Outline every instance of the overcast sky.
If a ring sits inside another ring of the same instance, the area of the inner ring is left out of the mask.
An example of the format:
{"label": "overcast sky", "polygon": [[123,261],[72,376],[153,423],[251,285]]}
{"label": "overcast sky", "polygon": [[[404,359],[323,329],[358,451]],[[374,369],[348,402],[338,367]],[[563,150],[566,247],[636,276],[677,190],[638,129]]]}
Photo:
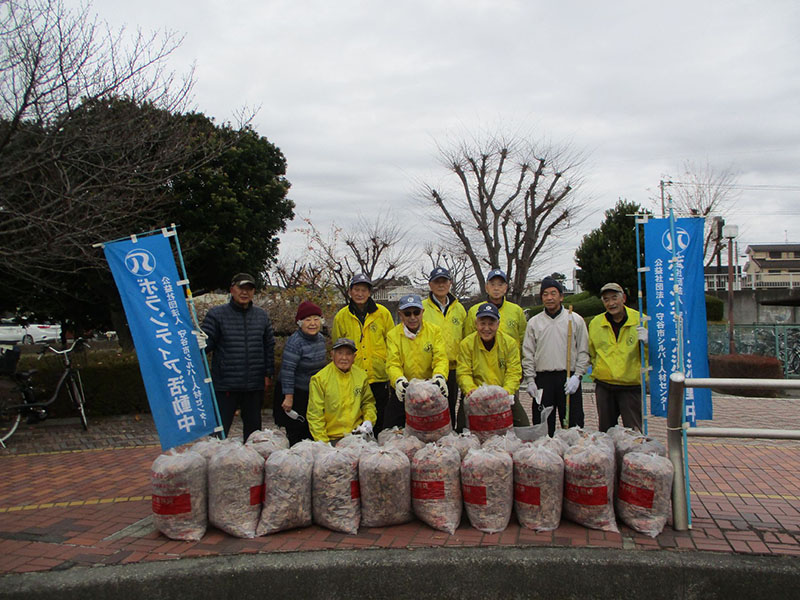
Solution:
{"label": "overcast sky", "polygon": [[[649,206],[664,175],[679,180],[685,160],[735,171],[742,188],[732,222],[740,225],[741,251],[749,242],[800,241],[800,4],[796,0],[631,2],[475,0],[315,1],[95,0],[92,8],[113,25],[174,30],[186,36],[171,65],[180,71],[196,63],[195,107],[218,121],[230,120],[239,106],[260,107],[253,126],[285,152],[297,216],[308,216],[324,231],[333,220],[346,227],[360,212],[369,218],[388,212],[414,225],[414,235],[427,237],[414,196],[420,181],[439,183],[445,174],[437,164],[435,142],[453,133],[500,127],[571,145],[588,156],[580,195],[586,200],[586,218],[550,258],[534,267],[533,277],[557,270],[571,274],[574,249],[583,234],[595,227],[620,196]],[[283,237],[282,252],[298,252],[297,220]]]}

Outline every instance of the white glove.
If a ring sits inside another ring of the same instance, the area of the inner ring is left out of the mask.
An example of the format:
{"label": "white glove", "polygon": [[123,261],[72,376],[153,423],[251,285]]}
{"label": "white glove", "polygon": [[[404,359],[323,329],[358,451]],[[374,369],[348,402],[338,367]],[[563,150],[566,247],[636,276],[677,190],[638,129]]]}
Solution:
{"label": "white glove", "polygon": [[646,345],[648,344],[648,331],[645,327],[639,326],[637,328],[637,332],[638,340]]}
{"label": "white glove", "polygon": [[356,430],[357,433],[361,433],[369,435],[373,433],[373,425],[369,420],[365,420]]}
{"label": "white glove", "polygon": [[526,390],[531,397],[535,398],[538,388],[536,384],[534,379],[531,379],[528,385]]}
{"label": "white glove", "polygon": [[580,385],[581,377],[575,374],[570,377],[566,382],[564,388],[566,394],[570,395],[575,393],[578,389]]}
{"label": "white glove", "polygon": [[404,403],[407,390],[409,385],[409,381],[404,377],[399,377],[395,382],[395,392],[398,399],[401,403]]}
{"label": "white glove", "polygon": [[201,350],[205,349],[207,347],[207,343],[208,335],[204,331],[200,330],[192,330],[192,333],[196,338],[198,345]]}
{"label": "white glove", "polygon": [[439,389],[439,390],[446,400],[448,397],[448,393],[447,382],[445,378],[440,374],[438,374],[433,377],[432,381]]}

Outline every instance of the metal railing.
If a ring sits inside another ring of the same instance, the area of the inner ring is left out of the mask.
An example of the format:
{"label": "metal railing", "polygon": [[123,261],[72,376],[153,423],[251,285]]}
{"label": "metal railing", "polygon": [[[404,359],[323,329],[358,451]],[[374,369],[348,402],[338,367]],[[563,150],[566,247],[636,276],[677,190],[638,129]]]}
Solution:
{"label": "metal railing", "polygon": [[[752,274],[745,274],[734,277],[733,290],[752,289],[779,288],[793,289],[800,286],[800,273],[756,273]],[[720,291],[728,289],[728,276],[725,274],[705,274],[704,278],[706,290],[718,290]]]}
{"label": "metal railing", "polygon": [[731,437],[800,440],[800,430],[736,428],[712,428],[698,427],[690,428],[683,420],[685,388],[740,388],[783,390],[791,389],[800,390],[800,380],[767,379],[707,378],[686,378],[683,373],[675,372],[670,377],[670,383],[667,419],[667,437],[669,458],[674,468],[672,497],[673,513],[673,528],[678,531],[686,531],[690,525],[690,503],[688,495],[688,473],[686,457],[684,453],[684,436],[713,437]]}

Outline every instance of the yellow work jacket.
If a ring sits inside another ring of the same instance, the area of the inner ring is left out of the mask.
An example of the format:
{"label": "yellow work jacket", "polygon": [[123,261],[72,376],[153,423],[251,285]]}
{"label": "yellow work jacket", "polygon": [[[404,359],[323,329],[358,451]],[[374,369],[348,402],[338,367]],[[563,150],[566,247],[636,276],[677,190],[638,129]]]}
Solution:
{"label": "yellow work jacket", "polygon": [[386,335],[394,326],[394,321],[388,309],[380,304],[375,304],[376,310],[367,314],[363,326],[357,317],[351,312],[348,304],[339,311],[334,318],[333,327],[331,336],[333,341],[341,337],[345,337],[353,340],[358,348],[355,363],[368,373],[369,383],[387,381],[386,367],[385,363],[387,354],[386,343]]}
{"label": "yellow work jacket", "polygon": [[453,295],[449,294],[450,302],[445,315],[439,306],[430,295],[423,302],[424,311],[423,320],[437,325],[441,330],[451,370],[456,368],[459,352],[459,345],[463,337],[463,330],[466,317],[466,309]]}
{"label": "yellow work jacket", "polygon": [[514,395],[519,387],[522,375],[519,346],[512,337],[498,330],[492,350],[486,350],[478,332],[470,334],[463,339],[460,345],[460,353],[456,373],[459,387],[465,395],[470,393],[482,385],[498,385],[503,387],[510,395]]}
{"label": "yellow work jacket", "polygon": [[354,364],[347,373],[342,371],[332,362],[310,378],[309,400],[306,415],[310,432],[314,440],[325,442],[345,436],[367,419],[374,424],[377,418],[375,400],[368,382],[367,372]]}
{"label": "yellow work jacket", "polygon": [[394,327],[387,336],[387,370],[390,383],[393,387],[398,378],[403,377],[409,380],[414,379],[429,379],[438,373],[447,379],[449,372],[449,364],[440,328],[428,322],[423,321],[415,338],[410,340],[405,334],[402,323]]}
{"label": "yellow work jacket", "polygon": [[[516,340],[520,348],[524,338],[527,322],[525,314],[522,308],[518,305],[505,299],[498,308],[500,316],[500,326],[499,330],[509,335]],[[464,337],[476,331],[476,313],[481,304],[489,301],[485,300],[478,303],[471,307],[467,315],[464,328]]]}
{"label": "yellow work jacket", "polygon": [[591,375],[593,380],[615,385],[631,386],[640,384],[641,370],[640,354],[637,331],[639,324],[639,316],[637,312],[625,306],[627,317],[616,338],[605,313],[595,316],[590,322],[588,329],[590,359],[592,364],[592,371]]}

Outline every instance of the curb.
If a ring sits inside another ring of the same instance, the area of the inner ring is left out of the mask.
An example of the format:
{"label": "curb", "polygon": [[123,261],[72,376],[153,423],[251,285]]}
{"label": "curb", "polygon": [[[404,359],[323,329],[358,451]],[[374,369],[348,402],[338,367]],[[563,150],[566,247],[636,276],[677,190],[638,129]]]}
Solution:
{"label": "curb", "polygon": [[193,558],[164,562],[0,576],[0,598],[14,600],[53,597],[64,599],[122,600],[144,598],[151,600],[186,597],[198,600],[237,597],[304,598],[358,598],[459,599],[491,597],[560,599],[615,598],[658,600],[665,599],[721,599],[746,597],[750,600],[789,597],[800,585],[800,561],[792,557],[758,556],[736,556],[699,552],[630,552],[604,549],[516,548],[460,548],[406,550],[330,551]]}

